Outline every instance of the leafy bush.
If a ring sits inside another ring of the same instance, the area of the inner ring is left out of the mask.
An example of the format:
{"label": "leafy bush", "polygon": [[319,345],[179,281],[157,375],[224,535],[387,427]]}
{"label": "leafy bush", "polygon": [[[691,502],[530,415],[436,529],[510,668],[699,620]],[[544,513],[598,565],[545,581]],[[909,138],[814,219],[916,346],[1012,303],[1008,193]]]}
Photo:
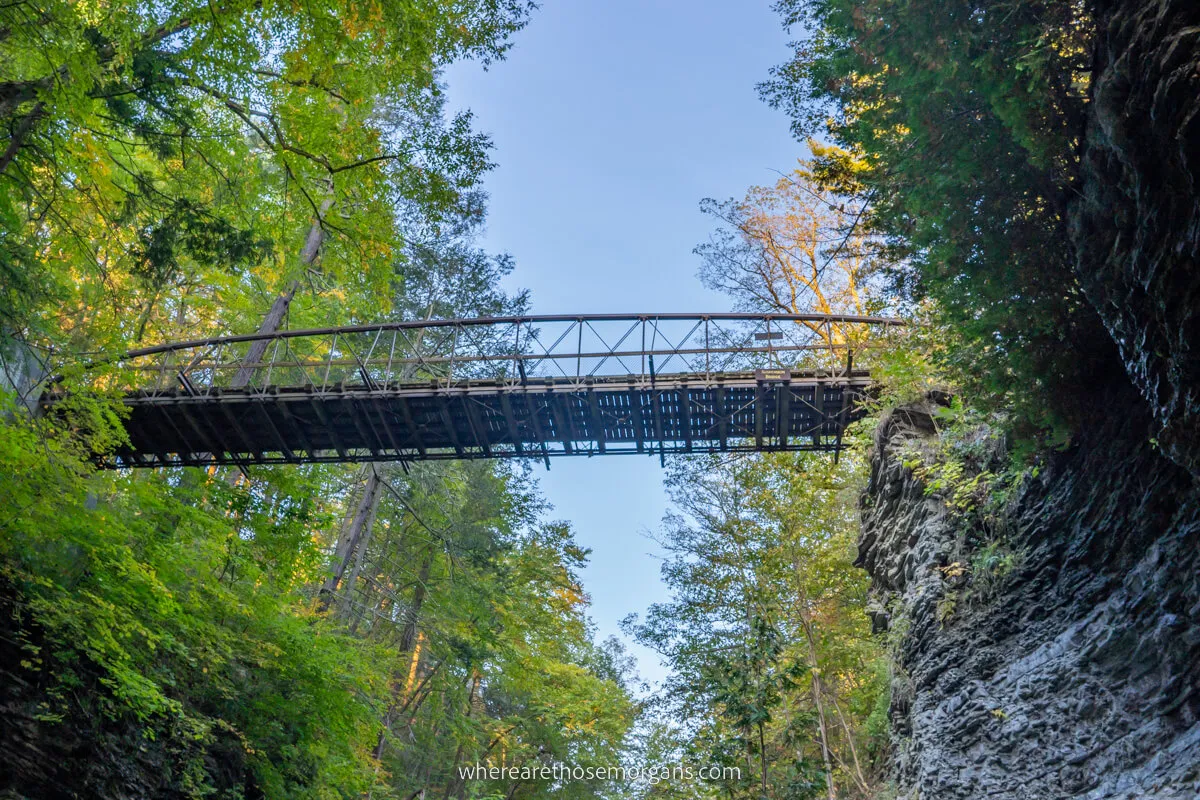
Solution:
{"label": "leafy bush", "polygon": [[69,433],[51,438],[15,417],[0,426],[0,508],[0,582],[10,614],[4,627],[21,644],[21,679],[40,690],[30,698],[40,725],[113,731],[149,742],[169,738],[163,781],[179,796],[204,797],[220,788],[210,762],[232,744],[245,768],[236,791],[272,796],[323,797],[335,787],[366,791],[375,781],[366,745],[377,729],[370,705],[387,683],[370,645],[338,633],[323,619],[307,612],[307,600],[299,590],[321,573],[324,559],[310,531],[329,520],[314,501],[280,499],[312,497],[303,476],[279,477],[268,491],[256,496],[198,471],[182,473],[165,483],[147,474],[96,473],[73,453]]}

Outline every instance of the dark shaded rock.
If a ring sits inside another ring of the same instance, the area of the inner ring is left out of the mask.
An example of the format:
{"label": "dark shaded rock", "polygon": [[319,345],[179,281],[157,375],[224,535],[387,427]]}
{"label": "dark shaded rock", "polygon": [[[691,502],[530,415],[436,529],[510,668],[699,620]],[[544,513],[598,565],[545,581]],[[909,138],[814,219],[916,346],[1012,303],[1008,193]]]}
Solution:
{"label": "dark shaded rock", "polygon": [[1200,477],[1200,4],[1194,0],[1104,0],[1096,4],[1097,32],[1090,113],[1083,154],[1081,195],[1071,211],[1072,237],[1082,286],[1118,345],[1128,371],[1151,406],[1159,429],[1154,433],[1174,459]]}
{"label": "dark shaded rock", "polygon": [[873,577],[869,611],[876,629],[891,629],[897,660],[891,707],[896,782],[902,796],[913,798],[1199,798],[1200,794],[1200,244],[1200,0],[1098,0],[1092,6],[1096,23],[1090,106],[1069,230],[1081,286],[1119,349],[1125,369],[1141,397],[1105,378],[1094,388],[1095,412],[1068,452],[1055,455],[1009,504],[998,523],[1008,545],[1025,555],[1015,570],[966,603],[961,567],[969,562],[979,534],[924,487],[904,463],[911,448],[929,450],[936,434],[929,407],[905,408],[883,421],[877,433],[869,485],[863,499],[859,562]]}
{"label": "dark shaded rock", "polygon": [[[901,798],[956,798],[1189,798],[1200,797],[1200,494],[1189,474],[1146,443],[1150,419],[1111,418],[1084,432],[1072,450],[1056,456],[1012,499],[1002,522],[1012,545],[1026,555],[1021,565],[988,596],[970,604],[947,576],[946,561],[970,563],[972,532],[902,463],[914,447],[927,449],[934,437],[927,408],[906,408],[884,420],[877,433],[869,484],[863,500],[859,563],[871,573],[876,624],[891,625],[898,652],[891,707],[895,776]],[[1109,397],[1107,405],[1138,402],[1127,396]],[[947,614],[946,599],[959,598]]]}

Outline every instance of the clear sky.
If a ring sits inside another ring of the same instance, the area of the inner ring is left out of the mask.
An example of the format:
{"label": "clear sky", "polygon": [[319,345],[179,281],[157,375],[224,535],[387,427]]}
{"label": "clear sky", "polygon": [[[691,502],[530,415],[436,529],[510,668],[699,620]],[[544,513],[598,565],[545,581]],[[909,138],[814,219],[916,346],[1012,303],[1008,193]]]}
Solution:
{"label": "clear sky", "polygon": [[[781,171],[789,171],[805,149],[790,136],[786,118],[758,99],[755,85],[788,56],[787,38],[767,0],[546,0],[505,61],[485,71],[473,64],[456,65],[446,75],[452,107],[473,110],[477,128],[493,136],[497,166],[484,183],[491,197],[485,247],[513,254],[517,266],[508,288],[530,288],[534,313],[728,311],[730,300],[700,286],[693,248],[707,237],[713,226],[697,209],[701,198],[741,196],[750,185],[772,183]],[[594,551],[584,579],[600,637],[619,633],[618,620],[669,596],[659,577],[658,547],[644,535],[658,529],[667,504],[657,457],[615,456],[555,460],[549,473],[539,466],[541,484],[558,517],[571,522],[581,543]],[[645,679],[659,680],[665,673],[654,654],[630,645]]]}

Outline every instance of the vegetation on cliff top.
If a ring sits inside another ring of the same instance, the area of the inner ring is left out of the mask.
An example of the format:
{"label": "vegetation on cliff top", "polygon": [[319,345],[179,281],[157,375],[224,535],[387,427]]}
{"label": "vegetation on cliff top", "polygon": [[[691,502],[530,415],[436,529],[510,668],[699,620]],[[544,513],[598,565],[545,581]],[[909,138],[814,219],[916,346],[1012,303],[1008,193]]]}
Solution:
{"label": "vegetation on cliff top", "polygon": [[799,138],[826,137],[840,147],[819,156],[816,170],[825,183],[853,195],[870,208],[863,222],[884,239],[892,256],[893,287],[909,300],[933,299],[936,326],[954,336],[953,346],[940,350],[941,367],[977,402],[1014,411],[1030,431],[1057,426],[1062,435],[1078,420],[1090,380],[1117,365],[1109,339],[1077,286],[1067,234],[1067,210],[1079,183],[1079,148],[1088,100],[1092,25],[1087,3],[903,2],[897,0],[780,0],[776,5],[790,29],[799,36],[793,59],[775,70],[761,88],[765,98],[788,113]]}

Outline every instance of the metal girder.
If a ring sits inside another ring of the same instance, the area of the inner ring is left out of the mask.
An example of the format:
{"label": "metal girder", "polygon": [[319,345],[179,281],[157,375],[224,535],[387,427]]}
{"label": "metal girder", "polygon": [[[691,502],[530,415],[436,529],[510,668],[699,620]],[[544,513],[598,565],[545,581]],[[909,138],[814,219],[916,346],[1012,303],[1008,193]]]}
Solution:
{"label": "metal girder", "polygon": [[601,410],[596,392],[592,389],[587,392],[588,404],[590,411],[589,428],[592,434],[592,438],[596,443],[600,454],[606,453],[606,439],[605,428]]}
{"label": "metal girder", "polygon": [[582,388],[592,379],[633,375],[649,378],[657,357],[659,381],[696,376],[709,380],[719,374],[802,365],[836,374],[849,374],[853,354],[880,345],[871,332],[902,324],[900,320],[882,317],[811,314],[636,314],[554,315],[408,321],[216,337],[168,343],[124,352],[84,365],[89,369],[115,365],[121,389],[169,396],[178,380],[192,396],[205,396],[221,389],[269,394],[274,386],[312,385],[319,394],[344,383],[376,390],[427,379],[434,387],[451,388],[481,381],[528,385],[567,378]]}
{"label": "metal girder", "polygon": [[631,412],[632,427],[637,447],[637,452],[641,453],[645,452],[645,424],[642,409],[642,399],[643,395],[639,388],[630,387],[629,396]]}
{"label": "metal girder", "polygon": [[519,431],[515,414],[513,409],[509,392],[505,391],[498,392],[499,401],[509,435],[515,450],[518,455],[524,455],[524,443]]}
{"label": "metal girder", "polygon": [[[184,393],[128,396],[130,447],[105,462],[111,466],[158,466],[174,464],[316,463],[460,458],[557,457],[571,455],[792,450],[835,450],[840,444],[834,437],[859,415],[852,402],[855,395],[869,390],[869,377],[793,376],[790,383],[764,382],[751,373],[723,374],[718,383],[697,376],[685,382],[647,386],[638,378],[596,380],[583,390],[563,381],[515,390],[505,382],[477,383],[465,388],[435,388],[426,383],[403,386],[345,386],[318,392],[309,387],[279,388],[267,394],[251,389],[194,396]],[[843,402],[825,404],[826,389],[842,392]],[[606,426],[607,409],[622,409],[629,408]],[[497,438],[494,428],[501,417],[506,434]],[[224,436],[211,422],[225,419]],[[793,414],[799,403],[813,408]]]}

